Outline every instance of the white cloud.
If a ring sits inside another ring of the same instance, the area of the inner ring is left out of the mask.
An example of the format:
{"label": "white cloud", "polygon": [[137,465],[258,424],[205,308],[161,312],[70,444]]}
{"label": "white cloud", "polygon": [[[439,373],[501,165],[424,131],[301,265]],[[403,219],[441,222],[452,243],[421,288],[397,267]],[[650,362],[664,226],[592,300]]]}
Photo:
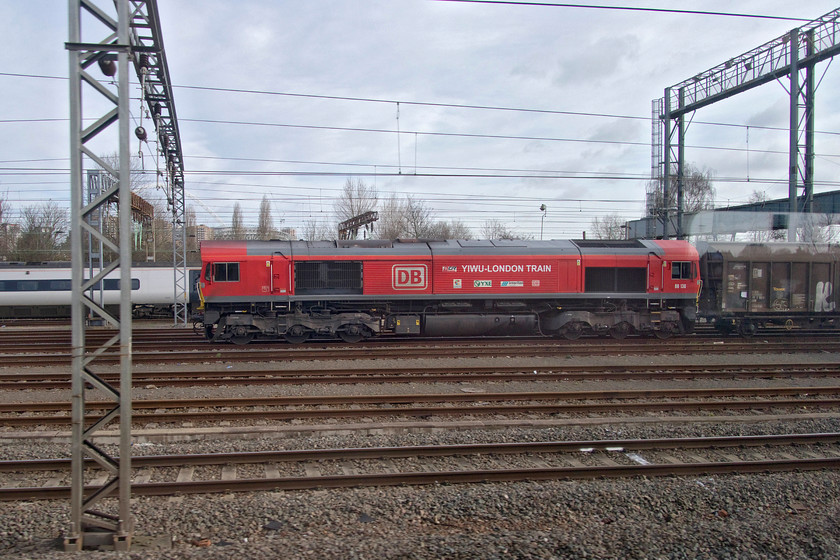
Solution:
{"label": "white cloud", "polygon": [[[402,101],[397,122],[397,104],[206,91],[176,87],[175,96],[188,168],[188,189],[225,217],[236,200],[255,211],[264,192],[269,192],[290,226],[299,227],[312,208],[327,209],[346,177],[263,176],[254,173],[301,170],[393,172],[401,165],[404,177],[366,177],[383,191],[426,196],[442,218],[459,218],[476,227],[490,217],[515,219],[519,230],[535,232],[540,225],[539,200],[551,206],[545,233],[553,238],[580,234],[595,214],[616,211],[611,198],[625,211],[640,213],[639,206],[625,201],[644,199],[644,180],[449,178],[414,178],[404,175],[446,166],[478,170],[513,169],[644,175],[650,168],[650,123],[636,120],[410,105],[413,101],[649,116],[651,98],[661,96],[664,88],[786,32],[794,22],[680,15],[400,0],[288,2],[206,0],[202,2],[160,2],[164,41],[174,84]],[[786,133],[751,130],[748,155],[744,129],[701,125],[701,121],[785,127],[786,94],[777,82],[695,114],[686,139],[691,146],[720,146],[729,150],[689,149],[690,161],[713,168],[719,177],[750,178],[785,175],[786,157],[765,152],[786,144]],[[67,71],[67,13],[52,0],[0,3],[0,16],[5,22],[0,68],[5,72],[65,76]],[[6,119],[64,118],[67,114],[67,81],[0,76]],[[2,124],[0,151],[4,160],[67,157],[68,131],[65,123]],[[721,1],[682,4],[678,7],[816,17],[837,7],[827,0],[796,7],[780,0],[746,0],[735,7]],[[840,117],[833,94],[840,76],[830,66],[817,93],[817,130],[838,130]],[[0,187],[22,199],[50,191],[55,176],[0,176]],[[818,134],[818,177],[836,176],[838,139]],[[236,121],[404,131],[402,135],[322,129],[199,123],[187,119]],[[744,198],[756,185],[727,183],[722,198]],[[192,157],[196,156],[315,162],[352,165],[293,164]],[[541,139],[477,138],[412,134],[416,131]],[[42,182],[39,189],[16,186],[24,180]],[[666,0],[653,0],[645,5],[672,7]],[[191,174],[195,172],[235,172],[223,175]]]}

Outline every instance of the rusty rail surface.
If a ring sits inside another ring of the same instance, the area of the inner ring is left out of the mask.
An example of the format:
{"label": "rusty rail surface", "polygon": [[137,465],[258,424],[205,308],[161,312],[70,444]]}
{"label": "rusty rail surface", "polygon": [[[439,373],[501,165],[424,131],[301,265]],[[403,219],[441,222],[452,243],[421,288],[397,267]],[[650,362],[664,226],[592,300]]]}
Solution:
{"label": "rusty rail surface", "polygon": [[[178,482],[134,483],[131,488],[134,495],[152,495],[355,487],[363,486],[414,485],[440,483],[475,483],[509,481],[581,479],[647,476],[677,476],[740,473],[759,473],[840,468],[840,459],[833,450],[828,450],[825,457],[794,458],[790,453],[806,446],[836,445],[840,440],[839,433],[802,434],[638,440],[609,440],[554,442],[478,444],[381,448],[325,449],[193,455],[141,456],[132,459],[137,468],[340,460],[367,460],[450,456],[523,455],[570,453],[591,453],[595,451],[627,452],[649,450],[704,450],[713,455],[717,449],[762,446],[764,454],[776,452],[783,458],[755,460],[734,460],[716,461],[701,457],[692,463],[631,464],[625,465],[609,464],[554,467],[529,467],[431,472],[423,471],[311,476],[296,476]],[[67,486],[0,488],[0,500],[65,499],[70,495]],[[62,471],[70,467],[67,459],[29,461],[0,461],[0,472]]]}

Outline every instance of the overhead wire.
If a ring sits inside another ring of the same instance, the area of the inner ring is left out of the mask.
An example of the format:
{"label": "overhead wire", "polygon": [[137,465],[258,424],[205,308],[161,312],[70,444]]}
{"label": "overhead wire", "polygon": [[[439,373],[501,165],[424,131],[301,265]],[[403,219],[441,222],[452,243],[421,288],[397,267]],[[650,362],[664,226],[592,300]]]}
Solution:
{"label": "overhead wire", "polygon": [[435,0],[439,2],[445,2],[471,4],[487,4],[536,7],[551,7],[624,11],[666,13],[685,15],[693,15],[714,16],[778,20],[785,21],[808,22],[813,20],[802,18],[731,12],[723,12],[704,10],[693,10],[669,8],[661,8],[626,6],[567,3],[505,0]]}
{"label": "overhead wire", "polygon": [[[389,100],[381,99],[236,89],[199,86],[175,86],[199,90],[218,91],[350,101],[384,103],[482,110],[517,111],[521,112],[650,121],[650,116],[617,115],[524,108]],[[792,21],[812,21],[802,18],[696,10],[648,8],[627,6],[611,6],[546,2],[519,2],[496,0],[438,0],[445,2],[574,8],[614,10],[770,19]],[[375,176],[387,176],[497,178],[519,177],[532,179],[541,177],[530,173],[544,173],[545,178],[591,178],[630,179],[637,180],[644,178],[641,174],[634,177],[615,174],[602,174],[589,177],[581,176],[580,172],[560,173],[549,173],[539,170],[515,170],[529,175],[512,175],[506,170],[488,169],[499,173],[475,173],[459,174],[436,173],[390,174],[376,173]],[[647,142],[602,141],[583,139],[560,138],[415,131],[415,135],[464,137],[469,138],[508,139],[615,144],[649,146]],[[392,130],[368,129],[356,129],[345,127],[325,127],[309,125],[295,125],[275,123],[259,123],[224,121],[212,121],[207,119],[191,119],[193,122],[216,122],[222,124],[240,124],[363,132],[396,133]],[[346,173],[300,172],[242,172],[230,171],[198,172],[194,174],[288,175],[349,175]],[[53,122],[67,119],[11,119],[0,121],[0,123],[27,122]],[[425,169],[481,171],[479,168],[424,167],[418,165],[416,169]],[[0,75],[53,79],[67,79],[62,77],[5,73]],[[734,127],[744,127],[749,126],[729,123],[698,122],[694,124]],[[703,146],[688,146],[693,148],[744,151],[738,148]],[[320,165],[362,166],[367,164],[344,164],[336,162],[316,162]],[[788,131],[784,128],[764,127],[749,125],[752,129],[760,129]],[[827,131],[818,131],[818,133],[836,135],[840,133]],[[787,153],[767,149],[766,153]],[[834,155],[820,155],[822,159]],[[190,119],[179,119],[187,123]],[[47,170],[51,175],[54,170]]]}

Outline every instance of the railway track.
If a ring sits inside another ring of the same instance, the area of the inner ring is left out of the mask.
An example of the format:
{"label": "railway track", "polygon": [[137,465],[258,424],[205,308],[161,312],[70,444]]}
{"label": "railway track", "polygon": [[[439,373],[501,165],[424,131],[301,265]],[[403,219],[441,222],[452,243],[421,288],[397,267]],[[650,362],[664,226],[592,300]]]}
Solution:
{"label": "railway track", "polygon": [[[325,488],[509,481],[557,480],[648,476],[692,476],[713,474],[797,471],[840,468],[840,433],[818,433],[759,436],[593,441],[567,441],[341,449],[296,450],[196,455],[137,456],[131,459],[136,474],[132,480],[132,495],[139,496]],[[69,459],[0,461],[0,500],[67,499],[68,495]]]}
{"label": "railway track", "polygon": [[[665,342],[618,342],[602,340],[573,344],[561,341],[517,342],[481,342],[448,344],[440,341],[429,344],[407,345],[401,342],[348,345],[301,346],[297,347],[275,344],[240,346],[203,344],[192,349],[167,349],[158,343],[152,343],[153,350],[143,350],[134,343],[133,362],[163,364],[169,363],[240,362],[263,362],[301,360],[402,359],[440,357],[455,358],[549,357],[630,355],[694,354],[782,353],[807,352],[815,353],[840,352],[840,340],[806,340],[779,342],[737,341],[723,343],[706,340],[681,340]],[[70,348],[41,347],[36,353],[12,353],[8,348],[0,353],[0,364],[8,367],[29,366],[67,366],[70,362]],[[117,350],[101,353],[97,360],[99,364],[115,364],[120,361]]]}
{"label": "railway track", "polygon": [[[641,413],[680,414],[689,411],[731,411],[781,409],[833,410],[840,407],[840,386],[818,387],[733,388],[549,392],[463,393],[395,395],[365,395],[135,400],[133,404],[132,421],[137,425],[168,423],[282,421],[325,420],[341,418],[412,418],[464,416],[487,416],[530,417],[552,415],[637,414]],[[70,402],[65,402],[0,403],[1,422],[8,427],[61,426],[70,424]],[[105,412],[113,407],[113,402],[87,402],[86,411]],[[95,422],[98,416],[89,415],[86,421]]]}
{"label": "railway track", "polygon": [[[301,368],[274,370],[257,369],[245,364],[237,364],[235,368],[220,370],[178,368],[161,372],[133,371],[134,386],[177,387],[300,384],[412,383],[455,382],[546,381],[703,379],[806,378],[825,378],[840,377],[840,366],[832,361],[822,364],[792,365],[740,364],[736,366],[715,364],[705,365],[666,364],[662,365],[532,366],[469,366],[448,367],[432,366],[343,368],[339,369]],[[0,390],[69,389],[71,384],[66,372],[31,372],[23,370],[12,372],[0,372]],[[109,382],[118,382],[118,373],[105,373],[97,374]]]}

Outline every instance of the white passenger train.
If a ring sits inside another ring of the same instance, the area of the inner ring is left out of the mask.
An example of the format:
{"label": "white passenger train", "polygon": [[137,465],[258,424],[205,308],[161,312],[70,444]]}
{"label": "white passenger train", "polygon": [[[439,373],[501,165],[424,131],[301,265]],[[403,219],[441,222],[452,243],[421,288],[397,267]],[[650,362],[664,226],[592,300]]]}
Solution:
{"label": "white passenger train", "polygon": [[[0,318],[61,318],[70,316],[71,296],[71,270],[69,262],[22,263],[18,262],[0,262]],[[138,318],[164,317],[171,316],[175,297],[175,277],[173,266],[151,266],[143,264],[131,267],[133,317]],[[96,290],[92,295],[93,300],[108,307],[118,306],[120,301],[119,270],[109,274],[102,283],[102,290]],[[190,310],[198,303],[195,285],[198,274],[198,268],[189,268],[187,274]]]}

